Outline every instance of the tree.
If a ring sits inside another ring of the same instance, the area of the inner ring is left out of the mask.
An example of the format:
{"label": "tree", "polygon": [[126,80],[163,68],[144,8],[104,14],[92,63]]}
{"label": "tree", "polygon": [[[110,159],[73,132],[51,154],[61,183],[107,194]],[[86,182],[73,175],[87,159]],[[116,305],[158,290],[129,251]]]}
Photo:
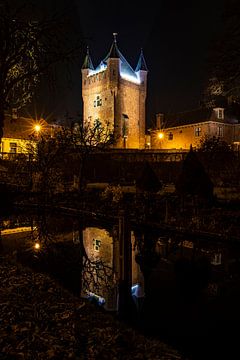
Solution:
{"label": "tree", "polygon": [[202,164],[199,160],[195,151],[191,148],[189,152],[183,162],[182,170],[176,182],[176,189],[179,194],[184,197],[190,195],[194,199],[200,199],[211,200],[213,195],[213,184],[211,181]]}
{"label": "tree", "polygon": [[42,135],[36,142],[29,142],[28,152],[28,156],[29,160],[25,164],[26,168],[28,169],[30,185],[30,190],[35,189],[41,194],[42,200],[44,204],[55,191],[59,184],[63,182],[64,157],[64,153],[65,149],[64,144],[62,140],[62,133],[60,132],[54,136],[56,137],[51,137]]}
{"label": "tree", "polygon": [[66,62],[74,59],[77,54],[79,49],[79,45],[74,44],[70,34],[67,30],[67,20],[59,15],[55,15],[48,19],[37,17],[33,17],[33,9],[28,1],[22,6],[15,6],[7,0],[0,2],[0,103],[0,142],[3,135],[5,113],[13,108],[20,109],[30,102],[33,96],[35,90],[41,79],[42,74],[49,76],[53,70],[55,65],[61,61]]}
{"label": "tree", "polygon": [[155,193],[162,189],[162,184],[158,178],[158,177],[155,172],[150,165],[149,162],[146,162],[143,167],[142,172],[140,175],[136,180],[136,185],[138,189],[143,191],[151,193]]}
{"label": "tree", "polygon": [[218,153],[222,153],[224,152],[228,154],[232,154],[232,151],[228,144],[223,140],[219,137],[213,136],[206,136],[200,139],[200,145],[198,149],[199,152],[205,152],[210,153],[214,155]]}
{"label": "tree", "polygon": [[[98,120],[93,126],[87,125],[80,123],[75,124],[71,128],[63,127],[56,132],[53,136],[43,134],[33,142],[29,142],[28,153],[29,160],[25,164],[28,170],[31,186],[35,187],[42,195],[42,199],[45,203],[54,193],[57,187],[65,191],[64,184],[64,179],[69,176],[77,175],[78,179],[78,189],[83,191],[85,174],[84,171],[87,160],[91,154],[97,151],[102,151],[108,148],[113,142],[113,134],[108,123],[105,128]],[[69,173],[69,168],[72,171]]]}
{"label": "tree", "polygon": [[240,19],[240,4],[238,0],[226,0],[222,20],[221,32],[220,35],[212,47],[212,51],[209,55],[208,64],[209,79],[205,93],[205,104],[208,106],[212,106],[216,104],[216,101],[221,103],[226,99],[234,104],[236,103],[240,104],[240,29],[239,25]]}
{"label": "tree", "polygon": [[62,134],[62,141],[65,148],[65,152],[67,152],[77,161],[78,171],[77,175],[79,184],[78,188],[81,190],[84,188],[84,173],[86,162],[90,155],[96,152],[108,150],[110,146],[114,144],[116,140],[115,141],[113,130],[111,124],[107,121],[104,125],[101,121],[97,120],[93,124],[80,122],[75,123],[71,128],[65,128]]}
{"label": "tree", "polygon": [[201,160],[214,182],[221,180],[221,182],[234,182],[239,176],[238,162],[233,150],[231,148],[226,142],[219,137],[213,136],[214,137],[207,136],[200,140],[200,145],[197,151],[199,156]]}

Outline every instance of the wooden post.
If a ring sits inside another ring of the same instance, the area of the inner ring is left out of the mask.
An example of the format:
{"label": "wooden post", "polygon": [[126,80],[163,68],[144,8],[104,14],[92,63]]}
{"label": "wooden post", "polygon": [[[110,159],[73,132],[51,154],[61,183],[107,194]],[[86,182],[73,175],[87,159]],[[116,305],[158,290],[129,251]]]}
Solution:
{"label": "wooden post", "polygon": [[119,215],[119,277],[118,300],[118,313],[120,317],[128,318],[131,317],[133,308],[133,302],[131,294],[132,278],[132,252],[131,237],[131,233],[128,221],[126,216],[122,210]]}

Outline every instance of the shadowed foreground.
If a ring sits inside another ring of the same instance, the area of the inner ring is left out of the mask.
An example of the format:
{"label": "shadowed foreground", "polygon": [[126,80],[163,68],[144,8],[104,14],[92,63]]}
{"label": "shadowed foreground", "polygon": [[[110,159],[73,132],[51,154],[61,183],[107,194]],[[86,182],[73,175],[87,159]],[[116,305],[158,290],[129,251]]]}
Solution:
{"label": "shadowed foreground", "polygon": [[0,296],[0,308],[1,330],[0,339],[1,359],[81,359],[150,359],[154,360],[161,359],[167,360],[184,359],[178,353],[159,341],[146,338],[113,319],[113,317],[98,309],[93,305],[72,295],[45,274],[35,273],[30,270],[1,257],[0,262],[0,279],[1,283]]}

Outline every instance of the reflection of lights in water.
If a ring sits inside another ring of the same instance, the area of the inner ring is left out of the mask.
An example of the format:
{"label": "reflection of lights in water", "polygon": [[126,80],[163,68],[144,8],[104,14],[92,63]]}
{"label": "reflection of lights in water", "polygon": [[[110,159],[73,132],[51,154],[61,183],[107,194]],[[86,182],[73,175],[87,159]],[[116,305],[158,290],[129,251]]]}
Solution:
{"label": "reflection of lights in water", "polygon": [[35,243],[34,246],[35,249],[38,250],[40,249],[40,243]]}
{"label": "reflection of lights in water", "polygon": [[105,299],[103,297],[99,296],[96,294],[92,292],[87,291],[87,298],[90,300],[94,300],[100,305],[104,305],[105,303]]}
{"label": "reflection of lights in water", "polygon": [[139,283],[134,285],[131,288],[132,297],[133,296],[135,296],[139,298],[144,297],[144,291],[143,286]]}
{"label": "reflection of lights in water", "polygon": [[136,292],[139,286],[137,283],[135,286],[134,284],[131,288],[132,296],[135,292],[135,290]]}

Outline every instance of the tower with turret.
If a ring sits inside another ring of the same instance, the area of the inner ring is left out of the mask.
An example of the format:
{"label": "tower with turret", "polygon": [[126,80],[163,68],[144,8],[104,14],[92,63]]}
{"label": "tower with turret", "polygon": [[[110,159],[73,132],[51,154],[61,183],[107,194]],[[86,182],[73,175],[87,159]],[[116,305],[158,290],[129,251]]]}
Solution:
{"label": "tower with turret", "polygon": [[82,86],[83,108],[83,122],[92,126],[99,120],[103,126],[109,123],[114,133],[116,142],[115,147],[120,148],[130,148],[141,149],[145,148],[145,109],[147,82],[147,74],[148,72],[142,49],[135,71],[130,65],[124,57],[117,46],[116,33],[114,33],[114,39],[109,52],[95,69],[88,50],[82,67]]}

